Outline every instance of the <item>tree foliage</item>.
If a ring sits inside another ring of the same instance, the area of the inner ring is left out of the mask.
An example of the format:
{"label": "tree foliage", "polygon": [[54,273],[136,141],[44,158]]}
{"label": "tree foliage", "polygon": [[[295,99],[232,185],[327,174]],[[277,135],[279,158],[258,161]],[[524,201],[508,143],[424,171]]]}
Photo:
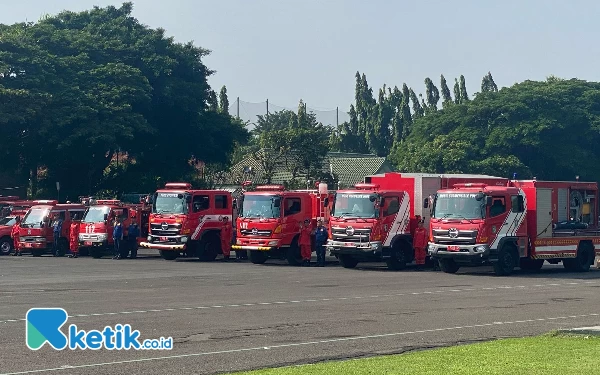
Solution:
{"label": "tree foliage", "polygon": [[408,172],[455,173],[481,173],[509,177],[516,172],[520,178],[536,177],[540,179],[571,180],[578,174],[582,180],[600,181],[600,167],[596,161],[600,156],[600,149],[596,146],[600,141],[600,83],[577,80],[558,80],[549,78],[546,82],[526,81],[498,91],[492,90],[484,91],[472,100],[448,107],[419,119],[414,123],[412,132],[401,148],[396,148],[391,157],[400,170]]}
{"label": "tree foliage", "polygon": [[[110,6],[77,13],[65,11],[55,16],[48,16],[36,23],[0,25],[0,130],[3,140],[2,155],[9,163],[2,163],[2,169],[31,176],[34,186],[40,170],[46,175],[41,187],[50,190],[58,180],[65,194],[72,197],[110,187],[122,191],[126,189],[151,190],[164,179],[180,179],[195,173],[194,160],[206,163],[227,163],[236,142],[243,142],[247,135],[243,125],[224,113],[214,112],[216,99],[206,80],[213,73],[201,61],[210,52],[191,43],[181,44],[166,36],[164,29],[150,29],[131,16],[132,3],[125,3],[119,8]],[[120,157],[120,165],[115,165],[116,157]]]}

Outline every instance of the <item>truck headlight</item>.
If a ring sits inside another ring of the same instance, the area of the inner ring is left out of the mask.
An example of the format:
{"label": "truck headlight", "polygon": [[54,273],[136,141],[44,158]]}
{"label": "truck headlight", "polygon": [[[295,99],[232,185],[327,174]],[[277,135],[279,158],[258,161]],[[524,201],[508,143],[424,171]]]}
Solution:
{"label": "truck headlight", "polygon": [[42,243],[40,242],[44,242],[47,240],[44,238],[35,238],[35,242]]}
{"label": "truck headlight", "polygon": [[79,241],[83,241],[84,239],[84,235],[83,234],[79,234],[78,237]]}
{"label": "truck headlight", "polygon": [[98,234],[97,236],[98,240],[102,242],[102,241],[106,241],[108,239],[108,235],[105,233],[103,234]]}
{"label": "truck headlight", "polygon": [[486,245],[482,245],[480,246],[476,246],[474,249],[475,252],[482,253],[488,250],[488,246]]}
{"label": "truck headlight", "polygon": [[151,242],[152,240],[152,236],[148,236],[147,239],[147,241]]}
{"label": "truck headlight", "polygon": [[188,241],[188,237],[186,236],[182,236],[180,240],[182,244],[183,243],[186,243]]}
{"label": "truck headlight", "polygon": [[268,245],[271,246],[276,246],[278,243],[278,241],[276,240],[272,241],[269,241]]}

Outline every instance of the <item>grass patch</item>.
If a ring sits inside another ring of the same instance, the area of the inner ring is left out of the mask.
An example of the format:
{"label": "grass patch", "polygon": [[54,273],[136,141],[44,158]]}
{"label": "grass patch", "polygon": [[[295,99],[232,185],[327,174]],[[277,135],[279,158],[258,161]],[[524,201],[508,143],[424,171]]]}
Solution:
{"label": "grass patch", "polygon": [[542,336],[529,338],[509,339],[423,351],[400,355],[383,356],[364,359],[322,363],[311,365],[297,366],[238,373],[236,375],[291,375],[370,374],[374,375],[387,374],[468,374],[478,375],[485,374],[535,374],[583,375],[600,374],[600,336],[563,335],[552,333]]}

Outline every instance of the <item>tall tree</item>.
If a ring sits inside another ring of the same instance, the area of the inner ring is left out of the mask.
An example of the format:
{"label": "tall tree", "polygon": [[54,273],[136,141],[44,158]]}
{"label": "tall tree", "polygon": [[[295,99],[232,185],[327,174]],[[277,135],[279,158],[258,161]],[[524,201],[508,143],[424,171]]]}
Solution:
{"label": "tall tree", "polygon": [[425,81],[426,91],[427,103],[427,107],[429,110],[436,111],[437,109],[437,103],[439,102],[440,96],[439,91],[438,89],[430,78],[426,78]]}
{"label": "tall tree", "polygon": [[455,82],[453,87],[454,97],[454,102],[457,104],[461,103],[461,96],[460,85],[458,81],[459,80],[455,78]]}
{"label": "tall tree", "polygon": [[460,99],[461,103],[464,103],[470,100],[467,91],[466,86],[465,79],[464,75],[461,75],[459,80],[460,84]]}
{"label": "tall tree", "polygon": [[219,96],[219,112],[225,114],[229,114],[229,103],[226,86],[224,85],[223,85],[220,91]]}
{"label": "tall tree", "polygon": [[482,93],[491,92],[498,92],[498,88],[492,77],[491,72],[488,72],[486,76],[483,77],[481,85],[481,91]]}
{"label": "tall tree", "polygon": [[448,103],[452,103],[452,99],[450,90],[447,84],[447,82],[443,74],[440,77],[440,81],[441,87],[440,85],[443,101],[443,105],[447,105]]}
{"label": "tall tree", "polygon": [[406,138],[410,132],[412,126],[413,120],[410,108],[411,91],[404,82],[402,89],[402,100],[400,105],[401,109],[402,126],[402,141]]}
{"label": "tall tree", "polygon": [[413,119],[417,119],[423,116],[424,114],[424,109],[421,104],[421,102],[418,97],[415,93],[411,87],[409,90],[410,99],[412,103],[413,115]]}
{"label": "tall tree", "polygon": [[214,112],[218,112],[219,110],[219,104],[217,96],[214,90],[210,90],[208,94],[207,102],[208,108],[209,111]]}

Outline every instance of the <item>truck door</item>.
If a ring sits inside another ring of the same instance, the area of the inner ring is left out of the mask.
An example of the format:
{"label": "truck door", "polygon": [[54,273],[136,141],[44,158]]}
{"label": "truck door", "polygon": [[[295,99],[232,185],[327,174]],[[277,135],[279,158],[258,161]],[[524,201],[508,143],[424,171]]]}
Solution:
{"label": "truck door", "polygon": [[380,203],[381,207],[381,225],[379,229],[383,239],[384,238],[391,237],[390,240],[398,233],[391,233],[396,231],[400,228],[398,225],[394,225],[396,221],[404,219],[399,215],[400,203],[400,199],[399,195],[385,195]]}
{"label": "truck door", "polygon": [[505,196],[501,195],[492,195],[492,206],[488,208],[488,220],[490,231],[490,237],[497,239],[492,243],[498,244],[501,239],[507,235],[508,228],[509,224],[504,222],[509,211],[511,207],[507,207],[507,200]]}
{"label": "truck door", "polygon": [[310,213],[307,215],[305,211],[309,208],[310,202],[304,201],[299,197],[285,197],[283,204],[284,212],[282,230],[289,242],[294,235],[300,232],[300,225],[306,217],[310,220]]}

